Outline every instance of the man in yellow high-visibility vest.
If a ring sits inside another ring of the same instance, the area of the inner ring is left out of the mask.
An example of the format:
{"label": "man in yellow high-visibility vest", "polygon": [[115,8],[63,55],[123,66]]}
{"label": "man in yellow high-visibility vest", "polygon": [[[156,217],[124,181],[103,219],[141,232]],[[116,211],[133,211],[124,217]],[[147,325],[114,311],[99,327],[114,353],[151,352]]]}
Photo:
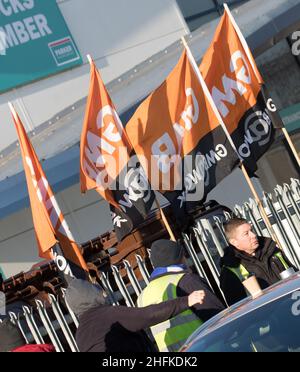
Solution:
{"label": "man in yellow high-visibility vest", "polygon": [[244,219],[238,218],[234,218],[224,225],[225,234],[230,245],[225,249],[225,253],[220,262],[221,269],[220,284],[229,305],[235,303],[248,296],[242,282],[254,274],[261,288],[264,289],[280,280],[280,273],[291,267],[296,271],[298,271],[290,262],[284,253],[277,247],[275,242],[269,238],[259,237],[253,232],[250,224]]}
{"label": "man in yellow high-visibility vest", "polygon": [[211,291],[206,282],[197,275],[189,271],[185,265],[184,250],[182,244],[167,240],[158,240],[152,244],[151,249],[150,257],[154,270],[150,278],[150,282],[140,295],[137,302],[140,307],[169,300],[187,295],[191,293],[195,290],[205,290],[205,297],[203,303],[199,304],[169,320],[151,327],[151,331],[154,337],[160,351],[178,351],[189,336],[204,322],[222,310],[224,306],[216,296]]}

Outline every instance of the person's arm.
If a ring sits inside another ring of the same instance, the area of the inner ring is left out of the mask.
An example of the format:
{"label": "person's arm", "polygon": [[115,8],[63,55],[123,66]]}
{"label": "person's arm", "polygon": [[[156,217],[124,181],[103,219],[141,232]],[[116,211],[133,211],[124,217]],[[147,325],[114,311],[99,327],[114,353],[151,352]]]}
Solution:
{"label": "person's arm", "polygon": [[205,294],[203,291],[195,291],[188,296],[182,297],[172,300],[166,301],[161,303],[139,308],[131,308],[123,307],[123,319],[119,319],[119,322],[127,329],[133,332],[139,331],[143,329],[148,328],[162,322],[172,318],[191,307],[197,303],[202,303],[205,296]]}
{"label": "person's arm", "polygon": [[224,305],[222,303],[218,298],[211,290],[207,283],[196,274],[191,273],[187,273],[183,277],[178,284],[177,290],[177,294],[179,297],[187,295],[192,292],[196,290],[204,290],[206,295],[204,300],[202,304],[195,304],[192,308],[193,312],[203,321],[205,321],[209,319],[224,309]]}
{"label": "person's arm", "polygon": [[221,272],[220,281],[220,286],[226,298],[227,303],[231,306],[232,305],[237,302],[247,297],[247,294],[242,283],[237,276],[225,267],[223,267]]}

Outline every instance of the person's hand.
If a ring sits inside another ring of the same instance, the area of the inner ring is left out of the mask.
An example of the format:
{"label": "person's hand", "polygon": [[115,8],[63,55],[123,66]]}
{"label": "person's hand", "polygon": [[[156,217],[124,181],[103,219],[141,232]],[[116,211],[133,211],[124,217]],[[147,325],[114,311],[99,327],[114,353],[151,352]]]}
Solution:
{"label": "person's hand", "polygon": [[190,307],[196,304],[202,304],[204,300],[205,296],[205,292],[202,290],[198,290],[200,291],[195,291],[191,293],[188,297],[188,303],[189,307]]}

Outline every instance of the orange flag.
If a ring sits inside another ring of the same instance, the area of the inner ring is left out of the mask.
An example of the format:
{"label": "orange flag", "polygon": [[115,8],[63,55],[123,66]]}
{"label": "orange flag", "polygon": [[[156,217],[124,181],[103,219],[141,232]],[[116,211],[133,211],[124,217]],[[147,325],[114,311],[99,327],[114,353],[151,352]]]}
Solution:
{"label": "orange flag", "polygon": [[[20,146],[28,189],[32,213],[35,232],[40,256],[47,259],[55,259],[58,266],[65,273],[78,277],[77,271],[89,272],[87,266],[78,246],[74,240],[64,217],[57,203],[34,149],[31,144],[21,121],[17,113],[11,104],[9,104],[19,139]],[[55,247],[57,242],[59,242],[63,257],[59,256],[59,252],[55,252]]]}
{"label": "orange flag", "polygon": [[148,170],[148,175],[151,185],[161,191],[169,200],[177,216],[185,207],[185,201],[200,203],[204,201],[208,192],[214,188],[222,179],[232,172],[238,163],[238,159],[222,128],[187,55],[185,50],[178,63],[161,86],[156,89],[139,107],[126,125],[126,132],[144,168]]}
{"label": "orange flag", "polygon": [[119,204],[115,199],[112,191],[110,187],[117,178],[120,170],[124,168],[129,160],[132,147],[128,141],[121,122],[108,93],[103,83],[99,73],[93,61],[92,60],[91,67],[90,88],[81,138],[80,157],[80,169],[81,193],[94,188],[105,199],[111,204],[119,208]]}
{"label": "orange flag", "polygon": [[282,122],[277,112],[275,105],[265,89],[263,80],[258,70],[254,59],[248,46],[227,6],[217,28],[211,44],[204,56],[199,68],[220,114],[247,169],[252,173],[256,170],[256,161],[267,151],[274,139],[274,127],[282,127]]}
{"label": "orange flag", "polygon": [[80,170],[81,192],[94,189],[105,199],[109,202],[115,231],[120,241],[138,225],[144,221],[150,210],[154,200],[154,194],[136,158],[131,144],[123,128],[122,124],[94,62],[90,58],[91,71],[90,86],[81,138],[80,151]]}

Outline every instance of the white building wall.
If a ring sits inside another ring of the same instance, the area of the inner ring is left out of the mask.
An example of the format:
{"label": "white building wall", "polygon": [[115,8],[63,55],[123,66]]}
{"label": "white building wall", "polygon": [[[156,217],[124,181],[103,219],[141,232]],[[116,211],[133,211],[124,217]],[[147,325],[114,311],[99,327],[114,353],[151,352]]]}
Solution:
{"label": "white building wall", "polygon": [[62,73],[13,90],[0,96],[0,116],[3,130],[0,137],[0,152],[16,140],[16,135],[7,105],[7,101],[12,101],[20,114],[27,130],[32,130],[64,109],[87,95],[89,79],[89,68],[86,58],[86,54],[91,54],[100,69],[104,82],[107,83],[172,43],[177,40],[185,33],[184,28],[185,24],[174,0],[142,0],[59,0],[58,4],[84,61],[84,65]]}
{"label": "white building wall", "polygon": [[[112,230],[112,224],[108,204],[96,192],[92,191],[82,196],[80,193],[79,184],[78,184],[55,195],[68,223],[76,241],[82,243],[92,239],[99,235]],[[32,221],[31,209],[27,208],[4,219],[0,220],[0,264],[7,278],[21,271],[27,271],[34,264],[43,260],[38,257],[38,251]]]}

